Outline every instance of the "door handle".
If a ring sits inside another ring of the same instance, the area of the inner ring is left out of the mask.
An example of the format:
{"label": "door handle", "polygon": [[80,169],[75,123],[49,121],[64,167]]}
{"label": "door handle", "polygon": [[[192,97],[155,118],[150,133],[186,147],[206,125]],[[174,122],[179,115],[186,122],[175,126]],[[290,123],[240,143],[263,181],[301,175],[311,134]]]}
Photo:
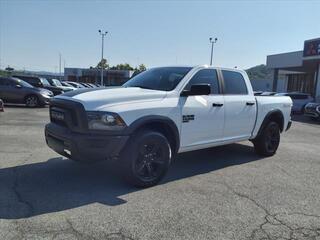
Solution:
{"label": "door handle", "polygon": [[255,104],[255,102],[246,102],[246,105],[251,106]]}
{"label": "door handle", "polygon": [[213,102],[212,107],[222,107],[223,105],[223,103],[214,103]]}

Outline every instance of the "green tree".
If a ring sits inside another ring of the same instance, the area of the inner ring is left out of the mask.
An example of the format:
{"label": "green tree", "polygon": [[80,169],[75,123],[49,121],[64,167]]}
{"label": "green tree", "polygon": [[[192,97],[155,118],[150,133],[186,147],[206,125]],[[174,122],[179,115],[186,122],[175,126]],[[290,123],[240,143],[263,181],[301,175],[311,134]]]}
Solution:
{"label": "green tree", "polygon": [[144,64],[140,64],[137,70],[140,72],[142,72],[146,70],[146,66]]}
{"label": "green tree", "polygon": [[101,69],[101,68],[104,69],[108,69],[109,68],[109,64],[108,64],[106,59],[103,58],[97,65],[96,68]]}
{"label": "green tree", "polygon": [[111,69],[116,70],[134,70],[134,69],[130,64],[126,63],[122,64],[117,64],[117,65],[112,67]]}

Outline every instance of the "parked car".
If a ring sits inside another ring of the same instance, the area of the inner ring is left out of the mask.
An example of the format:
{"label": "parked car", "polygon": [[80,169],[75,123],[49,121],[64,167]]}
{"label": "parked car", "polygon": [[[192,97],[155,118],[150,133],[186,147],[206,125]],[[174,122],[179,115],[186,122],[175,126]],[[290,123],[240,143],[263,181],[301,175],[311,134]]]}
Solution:
{"label": "parked car", "polygon": [[3,112],[4,110],[4,103],[2,99],[0,99],[0,112]]}
{"label": "parked car", "polygon": [[65,82],[71,85],[76,88],[84,88],[86,87],[77,82],[69,81],[67,81]]}
{"label": "parked car", "polygon": [[196,67],[164,67],[148,69],[132,78],[121,87],[98,89],[87,89],[66,93],[62,96],[57,96],[50,101],[50,123],[45,126],[45,136],[48,146],[58,153],[71,159],[86,162],[102,160],[116,161],[121,168],[124,176],[131,184],[141,187],[148,187],[156,184],[164,177],[174,156],[178,153],[196,150],[248,140],[252,141],[256,152],[264,156],[270,156],[275,154],[280,142],[280,133],[289,129],[291,125],[291,120],[290,116],[292,104],[290,97],[266,97],[254,96],[251,84],[246,72],[236,69],[216,68],[204,66]]}
{"label": "parked car", "polygon": [[79,84],[80,84],[86,88],[92,88],[92,86],[91,86],[87,83],[79,82]]}
{"label": "parked car", "polygon": [[278,93],[274,95],[277,96],[289,96],[292,100],[293,102],[292,113],[303,113],[305,107],[307,103],[312,102],[314,101],[313,97],[310,96],[310,94],[295,92],[291,92],[289,93]]}
{"label": "parked car", "polygon": [[318,103],[312,102],[314,103],[310,103],[306,104],[306,105],[304,109],[304,115],[311,118],[315,120],[320,120],[320,103]]}
{"label": "parked car", "polygon": [[37,88],[22,80],[16,78],[4,77],[0,77],[0,98],[6,103],[19,103],[19,104],[23,103],[30,107],[42,106],[49,103],[49,98],[53,97],[53,93],[47,89]]}
{"label": "parked car", "polygon": [[96,88],[97,86],[96,85],[91,83],[87,83],[87,85],[91,86],[92,88]]}
{"label": "parked car", "polygon": [[61,81],[57,79],[48,79],[48,81],[51,85],[52,86],[58,87],[62,89],[66,92],[71,91],[77,89],[74,87],[70,86],[66,86],[62,85]]}
{"label": "parked car", "polygon": [[53,92],[54,95],[58,95],[63,93],[65,92],[62,88],[50,85],[50,84],[47,79],[39,77],[31,76],[14,75],[13,77],[19,78],[20,79],[30,84],[35,87],[47,89]]}
{"label": "parked car", "polygon": [[61,81],[61,84],[66,87],[71,87],[76,89],[77,88],[73,86],[65,81]]}

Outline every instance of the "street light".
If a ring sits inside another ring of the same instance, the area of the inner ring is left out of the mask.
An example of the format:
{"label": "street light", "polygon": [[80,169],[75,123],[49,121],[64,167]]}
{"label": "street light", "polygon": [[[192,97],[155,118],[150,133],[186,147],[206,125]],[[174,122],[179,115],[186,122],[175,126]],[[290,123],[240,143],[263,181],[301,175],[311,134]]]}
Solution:
{"label": "street light", "polygon": [[99,32],[102,38],[102,47],[101,62],[101,86],[103,86],[103,69],[102,62],[103,58],[104,42],[104,38],[107,34],[109,32],[105,31],[104,34],[100,29]]}
{"label": "street light", "polygon": [[216,43],[218,39],[216,38],[213,40],[212,36],[211,38],[210,36],[209,40],[211,44],[211,55],[210,62],[210,66],[212,66],[213,54],[213,47],[215,43]]}

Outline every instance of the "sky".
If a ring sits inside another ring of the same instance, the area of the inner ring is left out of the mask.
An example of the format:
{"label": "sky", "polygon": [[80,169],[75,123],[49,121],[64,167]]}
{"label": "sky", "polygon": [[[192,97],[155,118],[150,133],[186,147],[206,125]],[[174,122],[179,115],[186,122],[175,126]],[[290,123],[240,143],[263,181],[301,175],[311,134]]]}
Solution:
{"label": "sky", "polygon": [[214,46],[213,66],[247,68],[260,64],[265,64],[267,55],[292,51],[302,50],[304,40],[320,37],[320,1],[181,1],[113,1],[39,0],[35,1],[23,0],[0,0],[0,69],[9,66],[19,69],[59,72],[59,53],[62,57],[62,65],[69,67],[84,67],[95,66],[101,58],[101,37],[97,30],[108,31],[105,41],[105,49],[104,54],[110,65],[126,63],[136,66],[142,63],[148,67],[174,65],[193,65],[208,64],[210,60],[210,48],[209,37],[217,37],[218,41]]}

